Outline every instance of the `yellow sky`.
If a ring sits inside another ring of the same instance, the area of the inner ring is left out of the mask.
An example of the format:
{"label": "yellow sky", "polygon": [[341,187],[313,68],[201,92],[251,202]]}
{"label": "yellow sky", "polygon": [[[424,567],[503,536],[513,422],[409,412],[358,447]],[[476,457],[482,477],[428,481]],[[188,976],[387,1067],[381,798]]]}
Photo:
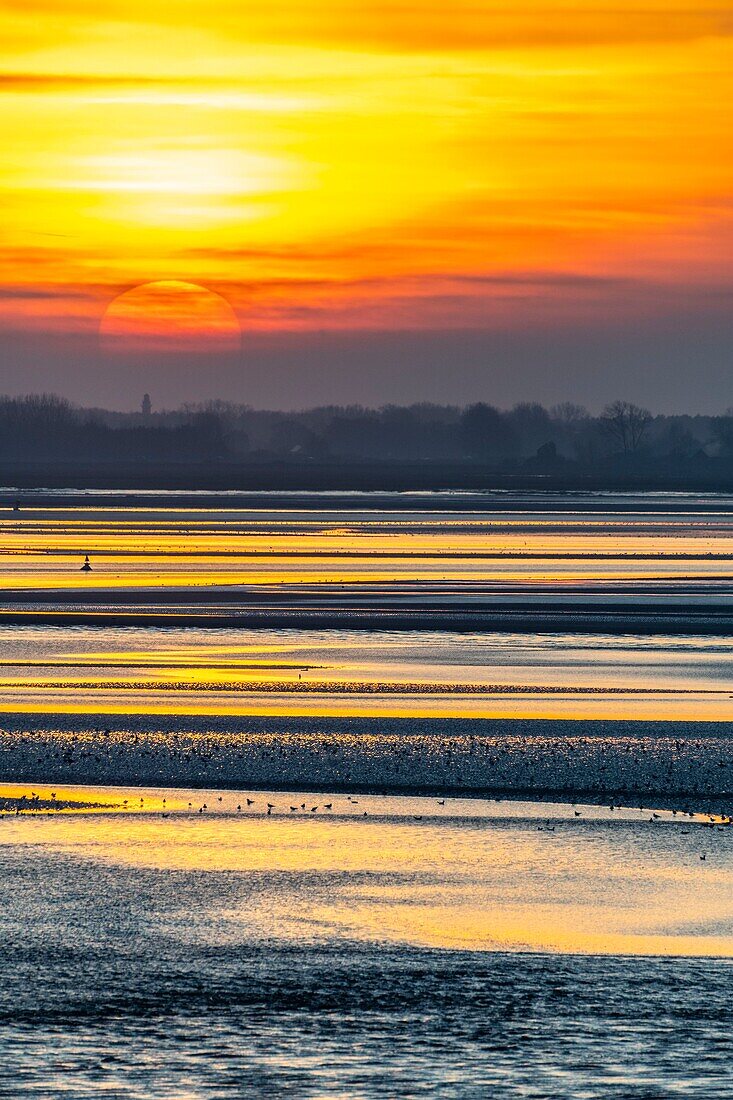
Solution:
{"label": "yellow sky", "polygon": [[91,331],[117,293],[150,281],[183,280],[214,288],[232,304],[244,328],[474,327],[515,322],[527,304],[563,322],[622,307],[630,316],[668,306],[670,296],[720,292],[730,285],[733,83],[733,20],[729,0],[560,0],[361,3],[356,0],[269,0],[129,0],[0,0],[0,203],[0,326],[12,329]]}

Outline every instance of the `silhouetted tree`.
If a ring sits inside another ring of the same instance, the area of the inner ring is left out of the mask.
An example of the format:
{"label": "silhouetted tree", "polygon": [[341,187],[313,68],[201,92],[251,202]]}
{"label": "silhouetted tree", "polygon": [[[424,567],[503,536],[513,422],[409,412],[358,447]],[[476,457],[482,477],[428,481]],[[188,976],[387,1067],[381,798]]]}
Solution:
{"label": "silhouetted tree", "polygon": [[535,403],[521,403],[514,406],[510,412],[505,414],[508,424],[516,437],[520,454],[529,454],[534,452],[545,443],[551,441],[554,433],[554,426],[547,411],[542,405]]}
{"label": "silhouetted tree", "polygon": [[506,456],[514,450],[515,444],[514,435],[504,416],[494,407],[481,402],[465,408],[460,421],[460,428],[466,452],[472,457],[481,459],[485,461]]}
{"label": "silhouetted tree", "polygon": [[606,406],[601,417],[601,425],[610,437],[620,445],[624,455],[632,454],[637,451],[644,435],[652,419],[651,413],[646,409],[625,401],[618,400]]}
{"label": "silhouetted tree", "polygon": [[149,413],[77,408],[53,393],[16,397],[0,396],[0,457],[4,462],[163,463],[210,462],[222,460],[260,462],[276,458],[294,463],[302,459],[365,462],[449,462],[469,460],[525,470],[560,468],[572,473],[568,460],[613,471],[619,454],[627,457],[643,453],[669,466],[706,458],[704,447],[713,443],[712,463],[733,455],[733,409],[721,416],[651,416],[649,411],[627,402],[614,402],[597,418],[582,407],[568,402],[547,410],[535,403],[521,403],[506,413],[482,401],[463,408],[431,404],[389,405],[379,408],[329,406],[292,412],[260,410],[232,402],[215,400]]}
{"label": "silhouetted tree", "polygon": [[724,415],[713,418],[711,426],[713,440],[718,446],[720,453],[727,456],[733,454],[733,408],[729,408]]}
{"label": "silhouetted tree", "polygon": [[551,407],[550,412],[550,418],[563,427],[573,427],[589,419],[590,415],[586,407],[582,405],[571,402],[562,402]]}

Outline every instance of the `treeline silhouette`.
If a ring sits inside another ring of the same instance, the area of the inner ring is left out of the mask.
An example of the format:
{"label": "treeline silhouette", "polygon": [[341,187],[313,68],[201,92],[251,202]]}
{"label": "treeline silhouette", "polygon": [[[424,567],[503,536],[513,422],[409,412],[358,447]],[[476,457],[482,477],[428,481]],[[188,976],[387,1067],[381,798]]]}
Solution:
{"label": "treeline silhouette", "polygon": [[377,409],[354,406],[326,406],[295,412],[268,411],[218,400],[158,412],[128,413],[75,406],[57,395],[0,396],[0,456],[23,458],[101,458],[110,457],[209,459],[296,456],[419,461],[445,459],[486,463],[556,457],[585,462],[617,455],[691,456],[695,454],[733,454],[733,409],[719,416],[683,415],[661,416],[628,402],[616,401],[594,417],[581,405],[566,403],[547,409],[538,403],[521,403],[506,411],[482,401],[462,408],[423,403],[406,406],[387,405]]}
{"label": "treeline silhouette", "polygon": [[481,401],[464,407],[420,403],[408,406],[389,405],[379,408],[328,406],[293,412],[262,410],[218,400],[161,411],[151,410],[149,400],[139,414],[76,406],[54,394],[0,397],[0,462],[6,467],[43,464],[168,466],[177,464],[236,465],[281,464],[322,466],[351,464],[474,467],[506,473],[564,473],[599,471],[733,469],[733,409],[716,416],[655,414],[630,402],[616,401],[594,416],[580,405],[565,403],[548,409],[537,403],[521,403],[506,411]]}

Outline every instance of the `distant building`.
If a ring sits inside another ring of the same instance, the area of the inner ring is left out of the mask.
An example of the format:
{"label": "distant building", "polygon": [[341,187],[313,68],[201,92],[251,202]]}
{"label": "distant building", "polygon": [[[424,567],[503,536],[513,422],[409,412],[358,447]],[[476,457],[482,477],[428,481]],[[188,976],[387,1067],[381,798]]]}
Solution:
{"label": "distant building", "polygon": [[145,393],[142,400],[141,407],[141,412],[144,417],[149,417],[151,413],[151,400],[149,394]]}

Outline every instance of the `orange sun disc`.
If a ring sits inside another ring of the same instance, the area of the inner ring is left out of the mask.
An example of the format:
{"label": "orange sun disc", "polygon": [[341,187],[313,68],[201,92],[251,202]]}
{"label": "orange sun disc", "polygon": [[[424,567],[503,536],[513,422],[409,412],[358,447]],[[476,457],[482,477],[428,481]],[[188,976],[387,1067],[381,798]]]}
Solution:
{"label": "orange sun disc", "polygon": [[219,294],[197,284],[180,281],[160,281],[143,284],[121,294],[110,303],[100,323],[100,342],[103,350],[110,354],[136,355],[148,352],[169,353],[218,353],[231,352],[239,349],[241,336],[239,321],[230,304]]}

